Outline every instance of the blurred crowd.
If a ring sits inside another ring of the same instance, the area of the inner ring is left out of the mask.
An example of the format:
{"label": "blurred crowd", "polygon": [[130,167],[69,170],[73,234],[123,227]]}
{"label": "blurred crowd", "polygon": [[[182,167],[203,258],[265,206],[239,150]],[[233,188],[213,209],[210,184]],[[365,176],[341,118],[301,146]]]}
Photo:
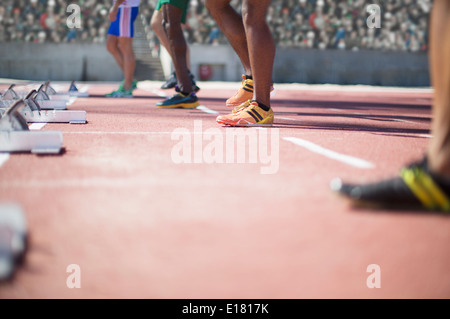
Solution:
{"label": "blurred crowd", "polygon": [[[391,51],[402,51],[419,52],[428,50],[428,23],[432,0],[273,0],[269,10],[267,18],[277,46],[325,49],[353,50],[368,49]],[[112,0],[80,0],[76,3],[81,7],[81,28],[68,28],[66,21],[73,12],[66,11],[70,1],[56,0],[1,0],[0,5],[0,42],[36,42],[40,43],[51,42],[104,42],[109,25],[107,16]],[[191,0],[184,32],[189,43],[207,44],[214,45],[227,43],[226,39],[206,10],[203,0]],[[159,42],[148,26],[157,0],[142,0],[140,12],[147,24],[150,40],[156,48]],[[380,8],[381,28],[369,28],[367,23],[370,13],[365,10],[369,4],[377,4]],[[238,11],[241,7],[241,0],[232,0],[231,3]]]}
{"label": "blurred crowd", "polygon": [[[0,3],[0,42],[25,42],[46,43],[50,42],[54,43],[67,42],[104,42],[109,25],[107,14],[112,0],[81,0],[77,1],[59,0],[2,0]],[[68,28],[67,23],[68,17],[71,21],[77,16],[81,18],[81,28]],[[80,12],[67,10],[70,3],[79,4]]]}

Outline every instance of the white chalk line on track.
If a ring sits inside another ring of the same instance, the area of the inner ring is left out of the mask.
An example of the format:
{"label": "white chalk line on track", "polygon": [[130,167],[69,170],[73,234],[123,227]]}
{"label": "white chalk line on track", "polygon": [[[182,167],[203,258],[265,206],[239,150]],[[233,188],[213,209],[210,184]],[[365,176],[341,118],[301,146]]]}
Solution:
{"label": "white chalk line on track", "polygon": [[143,89],[146,91],[152,92],[153,93],[160,97],[164,98],[166,99],[170,97],[169,95],[168,95],[164,92],[160,90],[155,89],[153,90]]}
{"label": "white chalk line on track", "polygon": [[9,153],[0,153],[0,167],[5,164],[8,160],[10,156]]}
{"label": "white chalk line on track", "polygon": [[29,129],[32,130],[40,130],[48,123],[33,123],[29,125]]}
{"label": "white chalk line on track", "polygon": [[375,167],[375,165],[368,161],[347,155],[343,154],[330,150],[318,145],[306,140],[294,137],[283,137],[283,139],[301,147],[305,148],[310,151],[324,156],[331,159],[341,162],[348,165],[363,169],[371,169]]}
{"label": "white chalk line on track", "polygon": [[220,114],[220,113],[214,110],[208,108],[202,105],[201,105],[196,108],[197,109],[206,113],[211,114],[216,114],[214,115]]}

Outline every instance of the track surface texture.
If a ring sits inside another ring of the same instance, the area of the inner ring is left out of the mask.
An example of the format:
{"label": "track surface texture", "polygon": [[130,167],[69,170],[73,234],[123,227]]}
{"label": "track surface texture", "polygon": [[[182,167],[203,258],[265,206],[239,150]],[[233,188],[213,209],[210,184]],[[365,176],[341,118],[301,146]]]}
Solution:
{"label": "track surface texture", "polygon": [[[133,99],[108,99],[103,96],[118,87],[118,83],[77,83],[91,94],[88,98],[77,98],[67,109],[87,111],[87,124],[47,124],[39,129],[63,131],[64,151],[58,155],[46,156],[24,153],[4,155],[0,170],[0,201],[19,202],[26,214],[30,238],[25,264],[18,269],[12,281],[0,284],[0,298],[245,298],[265,299],[342,298],[450,298],[450,219],[449,215],[411,211],[377,210],[357,207],[330,191],[330,183],[336,176],[347,182],[365,183],[396,175],[402,166],[422,157],[430,139],[432,90],[428,88],[390,88],[353,86],[278,84],[272,101],[276,121],[271,128],[226,128],[215,123],[216,115],[230,113],[224,101],[236,92],[241,83],[199,82],[201,109],[156,109],[155,104],[174,92],[159,89],[161,82],[140,82]],[[81,288],[68,288],[69,265],[78,265]],[[378,287],[370,287],[371,265],[378,265]],[[231,147],[233,136],[244,143],[243,149]],[[51,83],[60,91],[67,90],[69,82]],[[37,83],[18,83],[27,89]]]}

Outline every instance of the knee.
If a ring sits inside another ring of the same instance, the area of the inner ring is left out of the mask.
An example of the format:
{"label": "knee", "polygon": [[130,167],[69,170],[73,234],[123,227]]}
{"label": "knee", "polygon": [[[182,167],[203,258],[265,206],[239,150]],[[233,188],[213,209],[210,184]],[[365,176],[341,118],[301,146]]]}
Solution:
{"label": "knee", "polygon": [[256,8],[254,5],[250,4],[246,1],[242,4],[242,16],[243,22],[245,26],[250,26],[263,22],[265,22],[265,14],[261,14],[261,8]]}
{"label": "knee", "polygon": [[132,58],[134,57],[134,53],[133,48],[131,44],[124,44],[120,45],[120,50],[122,54],[125,58]]}
{"label": "knee", "polygon": [[242,18],[244,25],[251,25],[252,21],[252,11],[249,7],[249,6],[245,1],[242,6],[241,15],[242,13]]}
{"label": "knee", "polygon": [[211,14],[212,10],[213,12],[215,7],[216,1],[212,0],[205,0],[205,6],[207,10],[208,10]]}
{"label": "knee", "polygon": [[157,24],[154,18],[152,18],[150,22],[150,25],[153,31],[156,32],[157,32]]}
{"label": "knee", "polygon": [[117,52],[118,50],[117,44],[115,42],[111,41],[107,41],[106,44],[106,48],[108,52],[113,53]]}
{"label": "knee", "polygon": [[208,12],[213,16],[214,16],[219,13],[220,13],[221,9],[222,9],[228,5],[230,1],[226,0],[225,1],[211,0],[205,0],[205,6]]}
{"label": "knee", "polygon": [[163,21],[163,29],[167,37],[170,41],[179,41],[181,35],[182,36],[183,36],[183,32],[181,26],[181,24],[171,23],[170,21],[164,20]]}
{"label": "knee", "polygon": [[163,27],[162,22],[163,24],[162,20],[157,17],[158,16],[153,15],[150,22],[150,25],[153,31],[158,34],[162,27]]}

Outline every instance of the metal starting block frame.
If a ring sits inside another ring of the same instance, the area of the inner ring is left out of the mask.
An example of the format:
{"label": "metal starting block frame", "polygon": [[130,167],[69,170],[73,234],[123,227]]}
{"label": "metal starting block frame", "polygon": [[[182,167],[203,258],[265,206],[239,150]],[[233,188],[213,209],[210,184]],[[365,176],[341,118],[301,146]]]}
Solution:
{"label": "metal starting block frame", "polygon": [[0,119],[0,152],[30,152],[38,154],[59,154],[61,151],[63,143],[63,136],[61,132],[57,131],[30,131],[26,121],[20,111],[25,105],[24,100],[18,100],[7,109],[2,115]]}
{"label": "metal starting block frame", "polygon": [[[59,123],[82,124],[86,123],[86,111],[58,110],[44,110],[40,107],[40,103],[35,98],[39,93],[32,89],[24,99],[24,107],[20,109],[20,112],[25,119],[29,123]],[[0,106],[0,114],[5,113],[8,108]]]}
{"label": "metal starting block frame", "polygon": [[50,81],[46,81],[43,87],[43,91],[51,98],[49,99],[62,99],[66,97],[67,95],[69,98],[76,97],[89,97],[89,93],[87,92],[80,92],[77,87],[75,83],[75,81],[72,81],[69,88],[67,92],[58,92],[50,85]]}
{"label": "metal starting block frame", "polygon": [[[42,84],[36,96],[35,95],[35,100],[39,102],[41,109],[52,110],[67,110],[67,100],[51,100],[49,96],[42,90]],[[14,89],[15,84],[12,84],[2,96],[0,102],[0,107],[7,107],[16,101],[25,98],[30,92],[16,92]]]}

